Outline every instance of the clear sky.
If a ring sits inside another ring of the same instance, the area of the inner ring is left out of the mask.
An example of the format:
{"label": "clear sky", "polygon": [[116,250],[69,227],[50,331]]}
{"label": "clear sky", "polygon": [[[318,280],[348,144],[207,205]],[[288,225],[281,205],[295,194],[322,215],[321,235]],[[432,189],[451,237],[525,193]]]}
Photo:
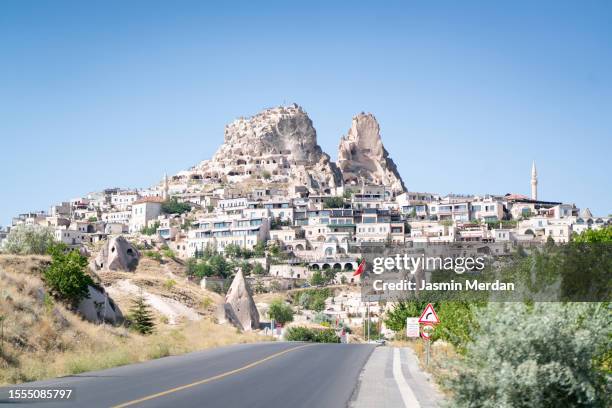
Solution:
{"label": "clear sky", "polygon": [[145,187],[159,181],[165,171],[171,174],[211,157],[223,139],[223,126],[238,116],[249,116],[267,107],[297,102],[310,114],[318,133],[319,143],[335,160],[339,138],[348,131],[354,113],[373,112],[380,122],[383,141],[410,190],[444,193],[529,193],[530,165],[537,160],[540,199],[572,202],[601,216],[612,212],[612,1],[517,1],[509,2],[407,1],[395,3],[321,2],[215,2],[224,6],[195,2],[111,1],[86,2],[4,0],[0,4],[0,224],[6,225],[15,213],[48,208],[50,204],[108,187]]}

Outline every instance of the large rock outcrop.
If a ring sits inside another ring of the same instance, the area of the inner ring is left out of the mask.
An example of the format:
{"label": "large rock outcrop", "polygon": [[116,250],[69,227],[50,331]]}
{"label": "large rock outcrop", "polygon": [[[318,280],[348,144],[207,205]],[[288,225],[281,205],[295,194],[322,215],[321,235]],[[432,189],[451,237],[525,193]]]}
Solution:
{"label": "large rock outcrop", "polygon": [[341,176],[336,166],[317,144],[316,132],[311,120],[301,107],[295,104],[290,106],[268,109],[252,117],[238,119],[225,127],[224,142],[211,159],[203,162],[191,171],[203,180],[237,182],[254,179],[275,181],[308,187],[312,191],[323,191],[330,190],[342,184]]}
{"label": "large rock outcrop", "polygon": [[87,320],[94,323],[99,323],[120,324],[124,319],[121,311],[119,308],[103,289],[96,288],[88,285],[89,297],[81,300],[77,307],[77,311]]}
{"label": "large rock outcrop", "polygon": [[384,147],[380,135],[380,127],[374,115],[362,113],[353,118],[351,127],[347,135],[341,138],[337,164],[342,173],[344,183],[349,185],[370,184],[384,185],[391,188],[395,192],[402,192],[406,190],[405,186],[395,164]]}
{"label": "large rock outcrop", "polygon": [[231,323],[242,330],[249,331],[259,328],[259,313],[253,299],[252,294],[245,279],[241,269],[239,269],[226,295],[224,306],[225,318]]}
{"label": "large rock outcrop", "polygon": [[92,266],[94,270],[111,271],[133,271],[137,267],[140,256],[139,252],[130,242],[120,235],[108,239],[104,244],[95,259]]}

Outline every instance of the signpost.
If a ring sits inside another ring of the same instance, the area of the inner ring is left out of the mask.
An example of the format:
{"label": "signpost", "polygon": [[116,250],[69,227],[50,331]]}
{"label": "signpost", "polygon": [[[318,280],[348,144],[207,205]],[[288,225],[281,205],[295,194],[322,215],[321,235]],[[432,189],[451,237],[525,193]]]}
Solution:
{"label": "signpost", "polygon": [[440,323],[440,321],[431,303],[429,303],[424,310],[421,315],[419,319],[419,323],[427,323],[436,324]]}
{"label": "signpost", "polygon": [[423,324],[421,331],[421,336],[426,342],[426,366],[428,366],[430,357],[430,340],[432,336],[435,329],[435,325],[441,322],[435,311],[432,304],[430,302],[423,311],[417,322]]}
{"label": "signpost", "polygon": [[406,320],[406,334],[408,338],[416,338],[420,336],[420,331],[419,318],[415,317],[408,317]]}

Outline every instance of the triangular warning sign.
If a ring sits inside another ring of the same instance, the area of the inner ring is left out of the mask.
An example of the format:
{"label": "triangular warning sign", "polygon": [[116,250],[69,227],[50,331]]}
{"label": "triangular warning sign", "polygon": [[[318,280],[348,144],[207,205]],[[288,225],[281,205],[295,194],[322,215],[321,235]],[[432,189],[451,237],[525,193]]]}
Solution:
{"label": "triangular warning sign", "polygon": [[440,323],[440,321],[431,303],[429,303],[424,310],[421,315],[418,322],[421,323],[431,323],[436,324]]}

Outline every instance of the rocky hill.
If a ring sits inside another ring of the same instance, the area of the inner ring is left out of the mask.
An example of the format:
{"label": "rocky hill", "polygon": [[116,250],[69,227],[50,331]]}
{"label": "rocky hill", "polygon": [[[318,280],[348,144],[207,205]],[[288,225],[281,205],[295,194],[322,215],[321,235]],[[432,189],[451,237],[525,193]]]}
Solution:
{"label": "rocky hill", "polygon": [[395,164],[384,147],[380,134],[380,127],[374,115],[362,113],[353,117],[351,127],[346,136],[342,137],[340,141],[337,164],[341,171],[344,183],[349,184],[356,184],[367,183],[389,186],[396,192],[402,192],[406,190],[405,186]]}
{"label": "rocky hill", "polygon": [[405,187],[394,163],[383,146],[378,123],[372,114],[362,114],[355,116],[348,134],[341,139],[337,164],[331,161],[329,155],[323,152],[317,141],[316,131],[311,120],[302,107],[294,104],[289,106],[267,109],[249,118],[240,118],[225,126],[224,142],[210,160],[206,160],[188,171],[182,172],[173,178],[173,182],[180,183],[187,181],[199,180],[207,184],[236,183],[283,183],[287,186],[305,186],[312,192],[333,193],[335,188],[347,184],[375,183],[389,186],[396,192],[404,191]]}
{"label": "rocky hill", "polygon": [[330,189],[341,185],[341,177],[338,169],[317,143],[316,132],[310,119],[301,107],[294,104],[290,106],[268,109],[250,118],[239,118],[225,127],[224,142],[211,159],[203,162],[196,166],[195,171],[203,180],[238,182],[248,179],[267,179],[280,182],[289,182],[305,186],[312,190],[321,190]]}

